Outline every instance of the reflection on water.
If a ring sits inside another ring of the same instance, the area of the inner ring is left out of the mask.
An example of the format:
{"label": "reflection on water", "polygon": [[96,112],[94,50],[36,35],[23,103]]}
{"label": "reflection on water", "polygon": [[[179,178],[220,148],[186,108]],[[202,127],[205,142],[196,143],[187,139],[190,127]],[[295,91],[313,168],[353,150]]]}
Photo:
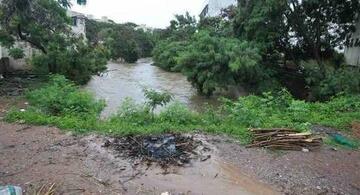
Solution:
{"label": "reflection on water", "polygon": [[94,76],[86,87],[86,89],[94,93],[97,98],[106,100],[107,106],[102,115],[106,117],[116,112],[119,106],[126,97],[130,97],[139,103],[145,101],[144,95],[142,91],[143,87],[146,87],[169,92],[174,95],[174,99],[184,103],[192,109],[198,110],[206,104],[212,105],[217,104],[216,98],[208,99],[202,96],[198,95],[196,91],[187,80],[186,77],[179,73],[173,73],[167,72],[155,66],[150,65],[152,64],[151,59],[141,59],[135,64],[130,64],[108,63],[108,72],[101,76]]}

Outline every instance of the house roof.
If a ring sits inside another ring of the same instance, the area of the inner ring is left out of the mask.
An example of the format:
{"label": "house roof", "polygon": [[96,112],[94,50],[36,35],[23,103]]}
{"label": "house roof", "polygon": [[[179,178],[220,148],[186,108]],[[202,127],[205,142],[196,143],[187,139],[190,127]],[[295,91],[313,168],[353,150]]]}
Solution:
{"label": "house roof", "polygon": [[71,11],[68,11],[68,15],[71,17],[83,18],[86,19],[87,18],[84,14],[77,12],[73,11],[69,10]]}

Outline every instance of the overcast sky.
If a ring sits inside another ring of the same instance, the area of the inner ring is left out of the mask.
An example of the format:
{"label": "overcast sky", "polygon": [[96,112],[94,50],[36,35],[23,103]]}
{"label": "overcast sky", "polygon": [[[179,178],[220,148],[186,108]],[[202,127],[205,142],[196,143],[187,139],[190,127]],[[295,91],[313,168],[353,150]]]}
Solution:
{"label": "overcast sky", "polygon": [[86,6],[73,5],[72,10],[86,14],[94,15],[95,18],[101,18],[102,16],[106,16],[116,22],[120,23],[129,22],[133,22],[139,24],[146,24],[147,26],[154,27],[163,28],[169,25],[169,21],[172,19],[175,14],[182,14],[189,10],[191,15],[199,15],[203,8],[206,0],[88,0]]}

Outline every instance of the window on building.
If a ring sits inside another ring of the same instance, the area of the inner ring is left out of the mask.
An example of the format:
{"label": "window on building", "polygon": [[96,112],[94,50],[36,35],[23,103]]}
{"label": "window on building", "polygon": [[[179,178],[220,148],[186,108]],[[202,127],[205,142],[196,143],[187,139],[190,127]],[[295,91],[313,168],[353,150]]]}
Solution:
{"label": "window on building", "polygon": [[72,17],[72,24],[73,26],[77,26],[77,17]]}

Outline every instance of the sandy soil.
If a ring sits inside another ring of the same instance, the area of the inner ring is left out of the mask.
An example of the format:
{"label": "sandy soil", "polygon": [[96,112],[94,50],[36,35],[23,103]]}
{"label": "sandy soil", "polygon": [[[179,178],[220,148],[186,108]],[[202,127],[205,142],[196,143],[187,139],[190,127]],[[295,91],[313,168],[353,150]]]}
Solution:
{"label": "sandy soil", "polygon": [[198,160],[183,168],[172,168],[165,174],[164,170],[155,165],[149,167],[130,160],[118,157],[116,153],[110,149],[101,146],[107,138],[100,136],[92,136],[78,137],[66,134],[55,128],[43,127],[34,127],[23,125],[16,125],[0,122],[0,185],[11,184],[22,186],[27,192],[45,184],[55,183],[57,194],[160,194],[165,191],[174,194],[360,194],[360,155],[359,151],[332,150],[326,147],[316,152],[271,152],[260,149],[247,149],[230,139],[223,136],[195,135],[197,139],[201,140],[211,148],[210,154],[211,158],[204,162]]}

